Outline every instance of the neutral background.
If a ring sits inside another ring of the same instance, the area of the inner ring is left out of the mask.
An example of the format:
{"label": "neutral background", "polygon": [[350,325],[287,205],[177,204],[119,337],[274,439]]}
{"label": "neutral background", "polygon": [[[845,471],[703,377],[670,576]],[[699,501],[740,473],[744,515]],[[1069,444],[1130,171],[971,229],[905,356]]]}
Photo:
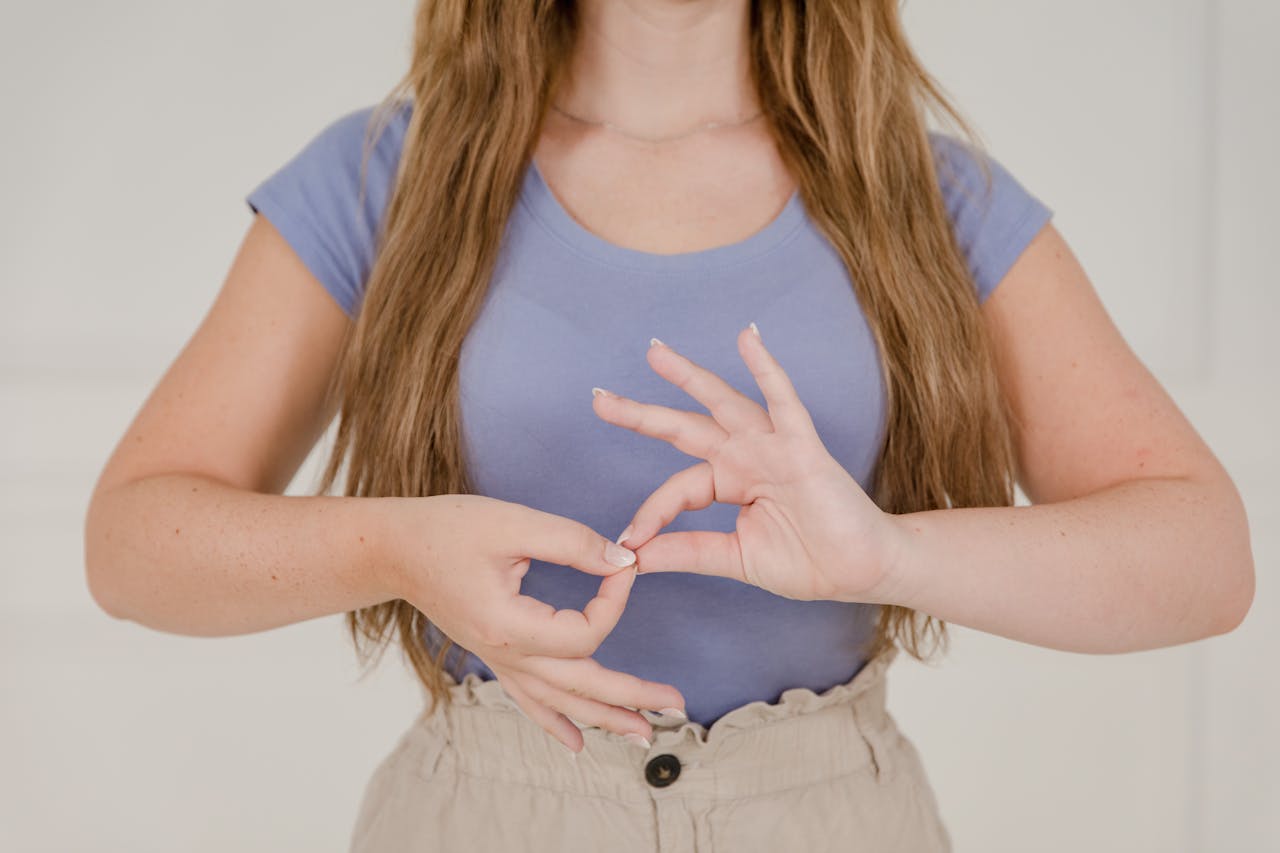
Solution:
{"label": "neutral background", "polygon": [[[167,635],[107,618],[92,605],[82,579],[82,517],[94,478],[128,421],[210,304],[250,218],[242,196],[337,114],[378,100],[405,66],[412,2],[247,1],[7,3],[0,7],[0,195],[0,411],[0,850],[343,850],[365,779],[420,705],[417,690],[394,655],[362,682],[337,616],[262,634],[214,640]],[[1257,602],[1241,630],[1198,644],[1125,656],[1074,656],[955,628],[953,654],[932,668],[902,657],[891,678],[891,707],[923,753],[959,851],[1280,851],[1280,696],[1275,658],[1280,648],[1280,596],[1274,575],[1280,543],[1276,320],[1280,174],[1276,166],[1279,4],[1265,0],[909,0],[904,13],[918,52],[981,129],[994,154],[1049,205],[1123,331],[1223,459],[1247,499],[1258,569]],[[290,490],[312,487],[314,458]]]}

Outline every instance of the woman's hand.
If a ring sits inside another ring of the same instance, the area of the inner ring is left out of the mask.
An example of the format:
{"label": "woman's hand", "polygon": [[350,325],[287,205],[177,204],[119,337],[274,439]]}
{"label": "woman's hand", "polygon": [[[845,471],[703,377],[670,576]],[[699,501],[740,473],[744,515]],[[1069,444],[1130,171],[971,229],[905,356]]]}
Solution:
{"label": "woman's hand", "polygon": [[[573,721],[651,740],[652,725],[633,708],[683,714],[684,699],[674,687],[606,669],[590,657],[620,619],[636,574],[635,555],[575,521],[515,503],[475,495],[450,494],[402,500],[405,511],[391,538],[390,585],[459,645],[478,656],[494,672],[503,687],[525,714],[576,753],[583,747],[583,736]],[[598,594],[581,610],[558,610],[519,591],[532,557],[602,576]],[[432,501],[430,511],[422,512],[423,500]]]}
{"label": "woman's hand", "polygon": [[[784,370],[768,352],[753,324],[738,335],[737,348],[765,397],[768,411],[715,375],[655,339],[646,354],[650,367],[706,407],[708,415],[642,403],[595,388],[594,412],[606,421],[670,443],[683,452],[703,460],[673,475],[641,504],[621,542],[637,549],[641,572],[680,571],[730,577],[790,598],[878,602],[888,584],[899,535],[898,529],[826,449]],[[675,532],[654,536],[682,511],[704,508],[714,502],[741,504],[735,532]]]}

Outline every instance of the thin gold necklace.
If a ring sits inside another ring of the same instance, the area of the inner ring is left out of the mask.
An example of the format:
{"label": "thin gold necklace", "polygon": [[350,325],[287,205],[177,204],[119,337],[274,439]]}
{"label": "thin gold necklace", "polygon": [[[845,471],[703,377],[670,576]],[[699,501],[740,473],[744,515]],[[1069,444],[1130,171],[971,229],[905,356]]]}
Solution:
{"label": "thin gold necklace", "polygon": [[633,140],[654,143],[676,141],[700,133],[715,129],[742,126],[763,117],[763,110],[746,118],[732,121],[714,121],[701,124],[687,131],[678,134],[666,136],[646,136],[631,132],[611,122],[587,119],[568,112],[553,102],[551,108],[565,117],[578,123],[605,128]]}

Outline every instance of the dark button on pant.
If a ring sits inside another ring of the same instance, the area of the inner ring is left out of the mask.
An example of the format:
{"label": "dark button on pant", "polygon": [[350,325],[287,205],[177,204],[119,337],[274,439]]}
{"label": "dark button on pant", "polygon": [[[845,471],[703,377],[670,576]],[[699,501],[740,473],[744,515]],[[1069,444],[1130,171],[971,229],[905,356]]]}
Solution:
{"label": "dark button on pant", "polygon": [[677,779],[681,771],[681,765],[679,759],[673,754],[660,754],[648,761],[645,767],[645,778],[650,785],[660,788],[670,785]]}

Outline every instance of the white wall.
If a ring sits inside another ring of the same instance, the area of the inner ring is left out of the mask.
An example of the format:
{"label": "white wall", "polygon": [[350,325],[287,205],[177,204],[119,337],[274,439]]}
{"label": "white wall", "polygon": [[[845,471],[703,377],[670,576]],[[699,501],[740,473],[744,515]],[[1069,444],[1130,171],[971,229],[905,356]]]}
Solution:
{"label": "white wall", "polygon": [[[0,632],[0,850],[343,850],[365,778],[418,708],[417,688],[393,657],[361,683],[338,616],[253,636],[212,640],[169,636],[108,619],[91,604],[82,580],[81,525],[89,490],[115,440],[210,303],[250,217],[241,197],[331,117],[382,96],[404,66],[412,4],[227,0],[213,5],[148,2],[38,4],[0,6],[0,193],[0,288]],[[1273,657],[1280,648],[1280,596],[1271,573],[1280,551],[1277,361],[1271,324],[1280,319],[1276,139],[1280,6],[1263,0],[968,0],[909,0],[904,13],[917,48],[1005,165],[1048,204],[1130,342],[1172,392],[1236,478],[1249,509],[1259,575],[1255,610],[1237,633],[1189,646],[1124,656],[1071,656],[953,627],[953,654],[934,669],[902,657],[892,676],[891,704],[903,728],[920,746],[959,851],[1259,851],[1280,849],[1280,696]],[[290,491],[307,491],[316,471],[311,459]]]}

